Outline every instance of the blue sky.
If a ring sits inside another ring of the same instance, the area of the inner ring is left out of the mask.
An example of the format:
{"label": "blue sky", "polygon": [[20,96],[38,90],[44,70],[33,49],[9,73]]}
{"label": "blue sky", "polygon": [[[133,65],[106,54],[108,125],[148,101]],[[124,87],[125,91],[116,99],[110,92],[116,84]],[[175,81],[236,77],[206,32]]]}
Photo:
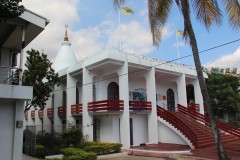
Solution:
{"label": "blue sky", "polygon": [[[119,49],[119,38],[122,42],[122,49],[125,51],[154,58],[158,58],[164,60],[171,60],[177,58],[176,38],[175,33],[176,29],[183,30],[183,19],[178,8],[174,5],[171,10],[168,21],[164,30],[164,35],[158,49],[152,46],[151,37],[148,21],[147,2],[146,0],[141,1],[137,0],[128,0],[124,6],[127,6],[133,9],[135,13],[127,16],[121,15],[121,25],[118,24],[118,12],[114,10],[112,0],[53,0],[49,1],[45,0],[40,1],[34,0],[23,0],[23,4],[29,9],[44,16],[50,20],[50,24],[46,27],[45,31],[30,44],[28,48],[34,48],[40,50],[42,50],[49,55],[50,59],[54,60],[64,36],[65,24],[69,26],[68,30],[70,39],[72,43],[72,47],[76,55],[79,60],[98,53],[105,49],[112,48]],[[233,30],[228,24],[227,17],[221,2],[219,0],[219,4],[222,9],[224,17],[223,19],[222,26],[219,27],[214,25],[208,32],[202,24],[195,19],[195,14],[192,10],[192,21],[200,51],[229,42],[240,38],[240,30]],[[240,41],[200,54],[201,60],[203,65],[212,66],[210,65],[224,67],[240,67]],[[178,37],[179,45],[180,57],[191,54],[191,48],[185,41]],[[181,63],[193,65],[193,57],[188,57],[190,58],[181,59]]]}

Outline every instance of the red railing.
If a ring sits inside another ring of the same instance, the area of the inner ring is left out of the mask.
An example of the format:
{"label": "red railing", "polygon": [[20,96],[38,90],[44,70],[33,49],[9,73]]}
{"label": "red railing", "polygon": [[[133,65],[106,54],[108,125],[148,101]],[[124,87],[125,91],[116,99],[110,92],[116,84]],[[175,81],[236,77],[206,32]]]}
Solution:
{"label": "red railing", "polygon": [[28,120],[28,111],[25,111],[24,114],[25,120]]}
{"label": "red railing", "polygon": [[38,113],[39,118],[43,119],[41,118],[43,118],[43,114],[44,114],[43,110],[39,110]]}
{"label": "red railing", "polygon": [[31,118],[34,119],[35,119],[35,110],[33,111],[31,111]]}
{"label": "red railing", "polygon": [[195,145],[196,149],[198,147],[197,144],[197,136],[184,122],[172,113],[159,106],[157,106],[157,112],[158,116],[159,116],[171,124],[175,127],[190,140],[194,147]]}
{"label": "red railing", "polygon": [[148,101],[129,101],[129,110],[134,111],[139,110],[137,111],[148,110],[152,110],[152,103]]}
{"label": "red railing", "polygon": [[83,104],[73,104],[75,105],[71,105],[71,111],[72,115],[79,115],[83,112],[82,105]]}
{"label": "red railing", "polygon": [[104,100],[100,101],[90,102],[88,104],[88,112],[92,112],[105,111],[120,111],[124,110],[124,101],[122,100]]}
{"label": "red railing", "polygon": [[[195,112],[187,111],[189,110],[185,107],[179,104],[178,103],[178,108],[179,112],[180,112],[195,119],[204,123],[205,125],[210,126],[210,121],[208,117],[199,113]],[[233,126],[231,126],[216,119],[216,123],[219,129],[233,135],[239,137],[240,139],[240,129]]]}
{"label": "red railing", "polygon": [[187,109],[191,112],[200,112],[200,108],[199,104],[188,104],[188,108]]}
{"label": "red railing", "polygon": [[48,118],[53,118],[54,116],[54,108],[48,108],[47,110],[47,114]]}
{"label": "red railing", "polygon": [[66,106],[60,106],[62,107],[58,107],[58,116],[61,117],[65,117],[66,115]]}

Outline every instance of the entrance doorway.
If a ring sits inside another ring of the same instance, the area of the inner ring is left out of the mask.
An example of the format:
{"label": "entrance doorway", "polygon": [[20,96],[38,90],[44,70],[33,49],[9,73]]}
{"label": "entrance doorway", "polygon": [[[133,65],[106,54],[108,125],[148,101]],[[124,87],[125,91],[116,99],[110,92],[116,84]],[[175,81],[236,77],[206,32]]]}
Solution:
{"label": "entrance doorway", "polygon": [[119,100],[119,85],[115,82],[111,82],[108,86],[108,100]]}
{"label": "entrance doorway", "polygon": [[175,101],[174,92],[170,87],[167,91],[167,105],[168,111],[173,112],[175,111]]}

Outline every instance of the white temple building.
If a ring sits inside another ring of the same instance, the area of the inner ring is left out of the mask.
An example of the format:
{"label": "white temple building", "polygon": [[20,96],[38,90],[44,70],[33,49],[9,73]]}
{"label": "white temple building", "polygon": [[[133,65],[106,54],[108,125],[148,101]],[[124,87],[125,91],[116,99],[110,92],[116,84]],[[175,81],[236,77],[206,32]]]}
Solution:
{"label": "white temple building", "polygon": [[[30,110],[25,116],[27,125],[34,125],[38,126],[43,124],[46,126],[45,130],[61,131],[68,122],[82,125],[84,134],[88,136],[89,140],[105,142],[118,142],[123,144],[123,148],[129,148],[134,145],[163,142],[188,145],[193,148],[196,147],[195,141],[180,129],[176,129],[174,122],[170,122],[165,119],[175,115],[170,113],[179,109],[177,104],[187,107],[188,105],[186,87],[188,84],[192,84],[194,88],[194,101],[200,114],[204,114],[203,100],[195,68],[173,63],[167,63],[163,61],[142,56],[111,50],[107,50],[97,54],[82,61],[77,62],[66,32],[64,40],[54,63],[54,69],[59,74],[61,81],[61,86],[55,86],[51,96],[44,110],[40,111]],[[161,109],[166,110],[167,117],[161,116]],[[207,77],[205,72],[203,76]],[[195,134],[190,131],[191,134]]]}

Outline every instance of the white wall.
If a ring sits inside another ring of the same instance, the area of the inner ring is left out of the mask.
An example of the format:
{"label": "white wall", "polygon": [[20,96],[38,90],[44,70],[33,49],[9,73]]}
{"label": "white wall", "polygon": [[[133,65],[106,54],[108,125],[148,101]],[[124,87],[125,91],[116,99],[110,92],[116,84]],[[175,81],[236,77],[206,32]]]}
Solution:
{"label": "white wall", "polygon": [[14,107],[15,106],[14,101],[6,101],[0,100],[0,159],[3,160],[12,160],[12,154],[14,153],[10,152],[13,150],[13,145],[14,127],[15,129],[14,122],[15,122],[14,115],[15,110]]}
{"label": "white wall", "polygon": [[158,134],[159,142],[165,143],[169,143],[180,144],[187,145],[186,143],[181,137],[168,127],[159,121],[158,122]]}
{"label": "white wall", "polygon": [[119,127],[120,129],[119,122],[119,118],[121,118],[117,115],[105,115],[103,116],[99,116],[97,117],[100,122],[100,140],[101,142],[105,142],[120,143],[120,136],[119,134],[120,132]]}
{"label": "white wall", "polygon": [[[178,103],[178,99],[177,84],[173,82],[169,83],[164,83],[164,84],[157,82],[156,83],[156,90],[157,94],[160,94],[162,96],[167,96],[167,91],[170,87],[174,92],[175,102],[175,107],[176,107]],[[158,105],[165,108],[167,104],[167,98],[166,100],[158,99],[157,104]]]}
{"label": "white wall", "polygon": [[135,115],[130,115],[130,118],[132,118],[133,126],[133,145],[138,145],[142,143],[148,143],[148,120],[147,115],[141,115],[133,114]]}

